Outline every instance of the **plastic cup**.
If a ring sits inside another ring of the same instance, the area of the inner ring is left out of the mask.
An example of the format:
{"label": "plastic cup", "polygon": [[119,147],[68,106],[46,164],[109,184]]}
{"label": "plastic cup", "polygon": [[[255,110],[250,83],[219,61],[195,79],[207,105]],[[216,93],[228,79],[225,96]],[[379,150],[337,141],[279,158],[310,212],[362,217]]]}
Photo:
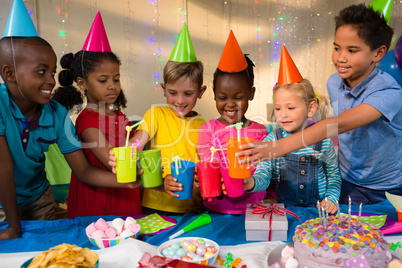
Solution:
{"label": "plastic cup", "polygon": [[250,165],[248,164],[241,165],[238,161],[243,159],[245,157],[236,157],[235,155],[236,153],[241,151],[239,148],[240,145],[251,143],[255,140],[251,138],[240,138],[240,142],[239,143],[238,138],[228,138],[227,141],[227,150],[228,158],[229,172],[229,176],[232,178],[241,179],[245,179],[250,177],[251,175],[251,169],[246,168]]}
{"label": "plastic cup", "polygon": [[220,196],[222,189],[221,183],[220,164],[219,162],[214,162],[206,161],[197,163],[197,169],[200,188],[202,197],[210,199],[210,198]]}
{"label": "plastic cup", "polygon": [[402,221],[402,212],[401,212],[397,210],[396,211],[398,214],[398,221]]}
{"label": "plastic cup", "polygon": [[221,168],[220,171],[223,179],[227,194],[227,196],[233,198],[241,196],[244,194],[244,185],[243,180],[237,179],[232,178],[229,176],[228,169],[224,168]]}
{"label": "plastic cup", "polygon": [[136,165],[137,161],[137,157],[136,148],[134,147],[133,157],[131,159],[132,150],[132,146],[127,146],[129,147],[117,147],[113,148],[113,150],[114,154],[117,159],[116,164],[116,172],[117,182],[122,183],[127,183],[136,181],[137,170]]}
{"label": "plastic cup", "polygon": [[174,160],[171,164],[171,176],[177,178],[177,182],[181,183],[184,190],[180,191],[175,191],[174,193],[178,194],[181,196],[174,199],[181,200],[187,200],[191,198],[192,197],[194,180],[195,168],[196,164],[194,162],[185,160],[179,160],[180,164],[179,163],[177,171],[176,169],[176,165]]}
{"label": "plastic cup", "polygon": [[147,150],[142,153],[139,153],[140,157],[139,164],[140,168],[143,170],[143,174],[141,175],[142,183],[145,188],[151,188],[159,186],[163,184],[162,172],[161,165],[161,152],[158,148],[154,150]]}

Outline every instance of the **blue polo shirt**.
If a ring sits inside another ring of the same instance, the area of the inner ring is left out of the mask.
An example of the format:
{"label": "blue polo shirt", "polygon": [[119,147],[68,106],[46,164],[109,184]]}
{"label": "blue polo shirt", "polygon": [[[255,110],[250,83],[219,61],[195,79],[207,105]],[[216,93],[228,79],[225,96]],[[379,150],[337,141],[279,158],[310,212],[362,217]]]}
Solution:
{"label": "blue polo shirt", "polygon": [[402,89],[391,75],[376,68],[368,76],[352,89],[348,87],[344,80],[336,73],[331,76],[327,82],[327,88],[335,116],[362,103],[368,104],[380,111],[382,115],[380,118],[364,126],[339,135],[339,166],[341,173],[343,179],[357,185],[377,190],[386,190],[396,188],[402,186],[402,169],[401,165],[402,153]]}
{"label": "blue polo shirt", "polygon": [[67,153],[75,151],[81,148],[75,129],[68,115],[68,111],[61,105],[52,99],[48,104],[42,106],[40,117],[36,120],[27,125],[27,120],[21,112],[19,108],[9,96],[6,86],[0,83],[0,134],[5,136],[10,152],[14,167],[14,177],[16,186],[17,200],[18,207],[29,204],[36,200],[43,194],[49,183],[46,177],[45,168],[45,157],[44,152],[46,152],[50,144],[57,143],[62,153]]}

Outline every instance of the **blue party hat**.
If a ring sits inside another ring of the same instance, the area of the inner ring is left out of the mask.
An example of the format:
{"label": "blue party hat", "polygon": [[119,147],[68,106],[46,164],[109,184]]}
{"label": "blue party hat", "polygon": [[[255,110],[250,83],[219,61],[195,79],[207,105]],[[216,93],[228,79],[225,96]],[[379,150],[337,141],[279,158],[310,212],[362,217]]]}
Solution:
{"label": "blue party hat", "polygon": [[4,37],[35,37],[39,36],[33,23],[23,1],[24,0],[14,0],[9,16],[3,36]]}

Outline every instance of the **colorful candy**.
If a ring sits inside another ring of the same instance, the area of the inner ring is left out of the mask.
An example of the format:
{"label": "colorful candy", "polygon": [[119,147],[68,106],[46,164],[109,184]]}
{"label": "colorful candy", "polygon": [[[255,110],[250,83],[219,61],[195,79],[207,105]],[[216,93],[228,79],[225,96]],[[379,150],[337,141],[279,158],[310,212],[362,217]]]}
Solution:
{"label": "colorful candy", "polygon": [[185,239],[180,242],[174,242],[163,249],[162,248],[161,254],[165,257],[173,258],[176,259],[180,259],[184,261],[197,261],[205,258],[207,259],[213,257],[217,250],[213,243],[204,241],[203,239]]}

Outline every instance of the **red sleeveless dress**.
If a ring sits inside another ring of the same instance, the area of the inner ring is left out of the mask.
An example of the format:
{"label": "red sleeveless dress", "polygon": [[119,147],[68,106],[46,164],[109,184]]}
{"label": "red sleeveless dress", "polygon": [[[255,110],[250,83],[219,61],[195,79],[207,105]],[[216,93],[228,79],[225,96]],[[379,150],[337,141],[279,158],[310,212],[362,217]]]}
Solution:
{"label": "red sleeveless dress", "polygon": [[[106,188],[93,186],[81,183],[72,172],[68,196],[67,213],[67,218],[73,218],[80,216],[115,215],[121,216],[128,215],[142,214],[141,203],[141,195],[140,186],[134,189],[118,188]],[[126,132],[125,127],[132,124],[122,112],[116,111],[117,116],[112,116],[102,115],[96,112],[87,110],[83,110],[79,115],[76,121],[76,128],[78,136],[82,140],[81,134],[84,129],[91,128],[98,128],[113,147],[124,146],[126,138]],[[104,170],[108,170],[95,156],[89,147],[83,142],[82,146],[86,156],[91,164]],[[131,138],[134,132],[134,130],[130,134]]]}

